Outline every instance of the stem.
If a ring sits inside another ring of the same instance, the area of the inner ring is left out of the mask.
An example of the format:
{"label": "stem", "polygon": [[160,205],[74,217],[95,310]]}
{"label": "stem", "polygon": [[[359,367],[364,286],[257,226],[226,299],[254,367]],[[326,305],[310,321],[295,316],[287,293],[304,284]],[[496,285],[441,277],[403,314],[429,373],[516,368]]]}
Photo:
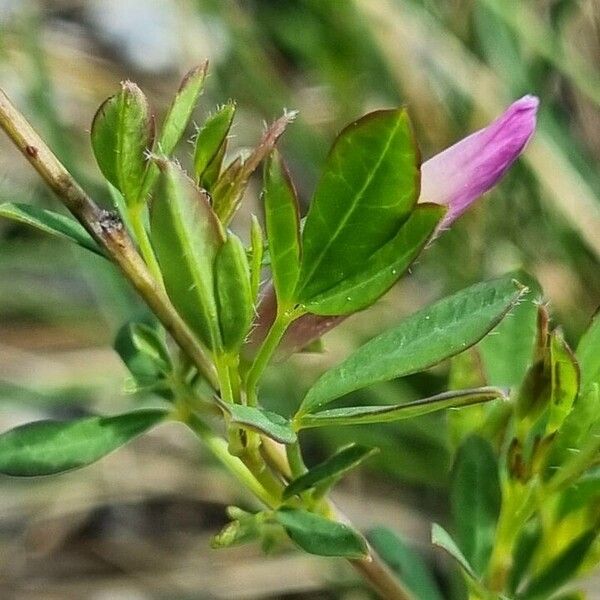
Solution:
{"label": "stem", "polygon": [[0,89],[0,126],[52,190],[56,193],[65,206],[99,244],[117,265],[179,345],[188,355],[200,372],[213,387],[217,388],[217,383],[214,368],[203,345],[199,342],[174,308],[164,290],[152,276],[123,226],[121,220],[112,213],[102,209],[89,197],[35,131],[24,117],[12,104],[2,89]]}
{"label": "stem", "polygon": [[301,315],[300,310],[291,310],[279,310],[277,315],[255,358],[253,363],[247,374],[246,381],[247,402],[249,406],[255,406],[257,402],[257,385],[260,378],[290,323]]}
{"label": "stem", "polygon": [[307,472],[307,469],[302,456],[300,446],[297,440],[296,442],[286,445],[285,448],[288,461],[293,477],[296,478]]}
{"label": "stem", "polygon": [[220,462],[224,465],[227,470],[232,474],[247,488],[265,505],[270,508],[275,508],[279,505],[279,501],[266,490],[240,459],[230,454],[228,450],[228,445],[226,441],[215,433],[195,415],[191,414],[187,420],[186,423]]}
{"label": "stem", "polygon": [[417,600],[413,595],[389,569],[373,549],[369,548],[370,553],[368,557],[360,560],[348,560],[354,569],[361,574],[364,579],[370,583],[372,587],[383,600]]}
{"label": "stem", "polygon": [[138,244],[142,256],[152,275],[160,284],[164,286],[161,271],[153,249],[145,226],[143,217],[145,204],[139,203],[128,211],[130,221],[134,236]]}

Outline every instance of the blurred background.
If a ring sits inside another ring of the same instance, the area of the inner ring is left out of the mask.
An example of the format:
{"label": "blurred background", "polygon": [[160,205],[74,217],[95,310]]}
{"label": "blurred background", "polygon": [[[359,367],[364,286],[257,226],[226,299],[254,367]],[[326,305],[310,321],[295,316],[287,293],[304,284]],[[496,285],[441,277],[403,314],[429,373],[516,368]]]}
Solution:
{"label": "blurred background", "polygon": [[[541,97],[538,133],[523,158],[496,188],[423,255],[415,269],[370,312],[357,315],[326,336],[324,354],[298,356],[270,372],[263,391],[268,404],[291,413],[314,378],[357,345],[427,302],[479,280],[523,266],[540,281],[554,319],[574,344],[600,303],[600,4],[595,0],[96,0],[0,0],[0,84],[99,203],[109,201],[92,157],[88,133],[95,108],[127,77],[143,87],[160,119],[186,70],[208,58],[211,72],[196,116],[198,122],[229,97],[238,101],[234,146],[245,148],[257,141],[264,126],[287,108],[301,112],[280,143],[305,207],[332,138],[346,123],[372,109],[407,104],[425,159],[497,116],[513,100],[529,92]],[[210,551],[209,539],[225,522],[224,506],[234,503],[249,506],[242,492],[181,428],[166,426],[87,469],[55,478],[24,482],[0,477],[0,599],[89,599],[370,598],[369,594],[342,563],[286,552],[265,558],[257,547]],[[91,412],[118,412],[141,401],[129,392],[125,370],[111,347],[117,327],[140,311],[140,304],[110,265],[80,249],[7,221],[0,221],[0,430],[37,418],[74,416]],[[312,464],[341,442],[352,440],[382,446],[382,452],[341,484],[333,497],[360,528],[386,525],[416,543],[435,567],[442,558],[428,549],[429,522],[445,520],[450,447],[443,414],[394,424],[336,432],[325,430],[306,439]],[[59,205],[4,136],[0,136],[0,201],[27,202],[60,211]],[[361,403],[409,400],[444,389],[448,369],[441,368],[362,393]],[[236,222],[244,236],[250,212],[260,213],[257,179]]]}

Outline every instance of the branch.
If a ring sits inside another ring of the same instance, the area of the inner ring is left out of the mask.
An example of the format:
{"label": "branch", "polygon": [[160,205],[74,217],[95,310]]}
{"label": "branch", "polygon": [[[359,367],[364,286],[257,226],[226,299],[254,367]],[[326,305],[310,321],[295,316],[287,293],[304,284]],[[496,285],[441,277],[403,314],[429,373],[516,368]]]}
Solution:
{"label": "branch", "polygon": [[0,126],[65,206],[93,237],[123,273],[179,345],[188,355],[200,372],[213,387],[217,387],[215,371],[205,349],[198,341],[174,308],[163,289],[151,275],[119,217],[115,213],[102,209],[88,196],[36,132],[25,118],[11,102],[2,89],[0,89]]}

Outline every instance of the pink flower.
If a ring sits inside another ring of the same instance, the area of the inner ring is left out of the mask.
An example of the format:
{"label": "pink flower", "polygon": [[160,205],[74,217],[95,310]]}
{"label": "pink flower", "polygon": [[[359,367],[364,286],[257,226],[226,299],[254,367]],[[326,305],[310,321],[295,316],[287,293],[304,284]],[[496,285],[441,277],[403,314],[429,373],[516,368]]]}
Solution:
{"label": "pink flower", "polygon": [[[524,150],[535,129],[539,100],[536,96],[526,95],[512,104],[505,112],[488,126],[472,134],[423,163],[421,167],[421,189],[419,202],[429,202],[449,206],[448,211],[439,229],[446,228],[461,215],[482,195],[496,184]],[[280,359],[300,350],[343,321],[346,317],[328,317],[306,314],[291,325],[280,345],[278,355]],[[273,286],[267,286],[264,291],[256,326],[250,341],[251,348],[263,340],[273,320],[276,310],[276,302]]]}
{"label": "pink flower", "polygon": [[539,100],[536,96],[527,95],[513,103],[502,115],[486,127],[472,134],[423,163],[421,170],[421,191],[419,202],[431,202],[443,205],[448,205],[449,209],[441,226],[446,227],[467,210],[472,203],[496,184],[522,152],[535,130],[536,116]]}

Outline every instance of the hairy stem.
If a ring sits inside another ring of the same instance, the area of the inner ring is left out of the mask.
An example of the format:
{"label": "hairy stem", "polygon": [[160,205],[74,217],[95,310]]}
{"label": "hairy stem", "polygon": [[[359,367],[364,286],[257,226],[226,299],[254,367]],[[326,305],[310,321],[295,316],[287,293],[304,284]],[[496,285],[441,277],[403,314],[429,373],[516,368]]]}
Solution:
{"label": "hairy stem", "polygon": [[56,193],[65,206],[99,244],[124,274],[179,345],[188,355],[200,372],[214,388],[218,386],[213,366],[205,349],[198,341],[174,308],[159,282],[153,278],[126,231],[121,220],[112,213],[101,208],[88,196],[23,116],[10,101],[2,89],[0,89],[0,126],[52,190]]}

